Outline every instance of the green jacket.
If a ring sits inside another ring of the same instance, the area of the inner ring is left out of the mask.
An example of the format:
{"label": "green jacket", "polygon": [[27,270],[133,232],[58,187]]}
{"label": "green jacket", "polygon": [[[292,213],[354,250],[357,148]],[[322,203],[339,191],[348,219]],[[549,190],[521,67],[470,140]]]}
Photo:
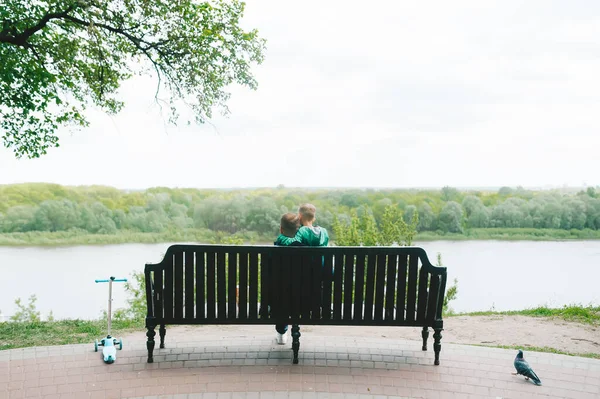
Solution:
{"label": "green jacket", "polygon": [[303,244],[295,237],[289,237],[282,234],[280,234],[277,238],[274,243],[274,245],[281,246],[302,246]]}
{"label": "green jacket", "polygon": [[294,239],[307,246],[327,246],[329,241],[327,230],[325,228],[317,226],[307,227],[309,226],[302,226],[298,231]]}

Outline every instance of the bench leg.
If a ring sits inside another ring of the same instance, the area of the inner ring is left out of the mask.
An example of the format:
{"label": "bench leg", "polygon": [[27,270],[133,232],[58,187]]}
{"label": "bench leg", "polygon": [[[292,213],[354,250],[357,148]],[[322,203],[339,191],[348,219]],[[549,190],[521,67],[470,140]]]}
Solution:
{"label": "bench leg", "polygon": [[427,343],[429,335],[429,332],[428,327],[423,327],[422,334],[423,344],[422,349],[423,351],[427,351]]}
{"label": "bench leg", "polygon": [[166,333],[166,328],[164,324],[161,324],[159,330],[160,340],[160,344],[159,348],[161,349],[165,348],[164,341]]}
{"label": "bench leg", "polygon": [[147,343],[148,357],[147,362],[149,363],[153,363],[153,349],[154,351],[155,343],[154,338],[156,334],[155,330],[155,326],[151,325],[147,325]]}
{"label": "bench leg", "polygon": [[434,363],[435,365],[439,365],[439,355],[441,348],[441,343],[440,343],[442,336],[441,331],[443,330],[440,328],[435,328],[433,338],[434,336],[434,345],[435,359]]}
{"label": "bench leg", "polygon": [[293,325],[292,327],[291,334],[293,339],[292,346],[294,356],[293,360],[293,364],[298,364],[298,355],[300,344],[299,339],[301,335],[300,333],[300,329],[299,325]]}

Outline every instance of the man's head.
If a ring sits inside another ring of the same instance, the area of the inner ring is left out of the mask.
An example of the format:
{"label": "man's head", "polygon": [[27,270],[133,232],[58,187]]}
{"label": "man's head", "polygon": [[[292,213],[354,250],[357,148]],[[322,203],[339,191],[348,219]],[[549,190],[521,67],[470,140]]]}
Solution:
{"label": "man's head", "polygon": [[301,225],[311,224],[314,222],[316,213],[316,208],[314,205],[307,203],[303,204],[299,207],[298,215],[299,221]]}
{"label": "man's head", "polygon": [[288,237],[294,237],[299,227],[299,219],[297,214],[293,213],[287,213],[282,216],[280,224],[280,233]]}

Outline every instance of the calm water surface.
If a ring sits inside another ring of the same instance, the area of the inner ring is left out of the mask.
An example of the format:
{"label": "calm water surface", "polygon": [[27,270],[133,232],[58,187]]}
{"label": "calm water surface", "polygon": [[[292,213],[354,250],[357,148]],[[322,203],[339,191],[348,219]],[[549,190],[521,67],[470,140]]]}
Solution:
{"label": "calm water surface", "polygon": [[[448,268],[449,280],[458,278],[459,297],[450,305],[455,311],[522,309],[539,305],[560,306],[571,303],[600,304],[600,241],[537,242],[523,241],[516,242],[496,241],[435,241],[415,244],[426,249],[432,263],[436,264],[436,254],[441,251],[444,265]],[[96,284],[94,280],[114,276],[128,278],[133,271],[142,271],[145,263],[155,263],[160,261],[169,244],[123,244],[102,246],[40,247],[0,247],[0,312],[5,316],[15,313],[14,299],[19,297],[25,299],[34,293],[38,297],[37,307],[45,318],[51,309],[56,318],[96,318],[107,308],[108,284]],[[126,306],[126,296],[122,283],[114,285],[113,308]]]}

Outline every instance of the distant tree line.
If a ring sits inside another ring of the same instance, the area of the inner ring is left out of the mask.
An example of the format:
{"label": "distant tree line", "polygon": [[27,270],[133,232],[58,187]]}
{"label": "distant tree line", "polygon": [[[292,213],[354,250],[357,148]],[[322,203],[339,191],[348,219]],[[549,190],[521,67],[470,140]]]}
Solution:
{"label": "distant tree line", "polygon": [[203,229],[230,234],[254,232],[262,236],[275,235],[278,230],[279,220],[283,213],[296,210],[299,204],[309,201],[317,206],[317,223],[333,231],[334,222],[350,226],[354,216],[363,221],[365,228],[385,229],[384,213],[395,209],[407,224],[418,220],[417,231],[460,233],[471,228],[522,228],[580,230],[585,229],[600,230],[600,190],[592,188],[578,192],[538,191],[504,187],[495,192],[473,191],[460,191],[449,186],[439,190],[420,190],[326,189],[304,190],[281,187],[270,189],[238,190],[215,190],[154,188],[142,191],[130,191],[101,186],[71,187],[49,184],[0,185],[0,233],[43,231],[51,232],[77,230],[98,234],[114,234],[120,231],[163,232],[175,229]]}

